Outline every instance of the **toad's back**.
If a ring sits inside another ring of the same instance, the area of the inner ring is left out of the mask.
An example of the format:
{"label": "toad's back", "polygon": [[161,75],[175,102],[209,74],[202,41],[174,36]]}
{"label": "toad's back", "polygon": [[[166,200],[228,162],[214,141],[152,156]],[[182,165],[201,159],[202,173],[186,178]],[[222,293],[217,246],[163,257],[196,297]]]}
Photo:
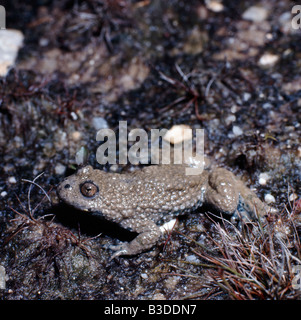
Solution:
{"label": "toad's back", "polygon": [[204,194],[208,179],[208,172],[204,171],[201,175],[195,176],[187,176],[185,173],[186,166],[182,165],[176,165],[172,166],[164,165],[159,166],[150,166],[136,171],[132,173],[119,175],[113,174],[107,174],[106,179],[102,179],[102,185],[106,190],[104,197],[104,201],[110,209],[123,211],[124,216],[132,214],[144,214],[148,216],[158,215],[155,220],[159,220],[161,215],[168,213],[180,213],[190,211],[203,203]]}

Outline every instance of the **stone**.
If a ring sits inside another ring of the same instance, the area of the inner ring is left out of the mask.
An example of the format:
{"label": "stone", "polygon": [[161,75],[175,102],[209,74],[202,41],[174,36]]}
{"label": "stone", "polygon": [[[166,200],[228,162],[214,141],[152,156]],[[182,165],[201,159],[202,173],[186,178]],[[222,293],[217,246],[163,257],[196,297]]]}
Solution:
{"label": "stone", "polygon": [[238,126],[233,126],[233,130],[232,128],[233,133],[235,136],[239,136],[243,134],[243,133],[242,129]]}
{"label": "stone", "polygon": [[242,16],[244,20],[248,20],[254,22],[260,22],[265,21],[268,15],[268,11],[266,8],[258,6],[253,6],[251,7],[250,7],[244,12]]}
{"label": "stone", "polygon": [[106,129],[109,128],[107,121],[104,118],[100,117],[94,117],[92,121],[93,126],[97,131],[102,129]]}
{"label": "stone", "polygon": [[[170,141],[171,144],[177,144],[183,142],[183,141],[192,139],[192,132],[191,128],[187,125],[186,125],[180,124],[182,125],[175,125],[171,127],[164,136],[163,139],[166,141]],[[191,130],[186,130],[189,129]]]}
{"label": "stone", "polygon": [[276,202],[275,198],[274,196],[270,194],[266,194],[264,197],[265,202],[268,204]]}
{"label": "stone", "polygon": [[278,62],[279,58],[279,56],[271,53],[266,52],[268,53],[265,53],[260,57],[259,62],[258,62],[260,66],[265,67],[269,67],[273,66]]}
{"label": "stone", "polygon": [[4,30],[0,30],[0,76],[6,76],[9,70],[14,64],[19,50],[22,46],[23,44],[24,36],[22,32],[18,30],[10,29],[6,29]]}

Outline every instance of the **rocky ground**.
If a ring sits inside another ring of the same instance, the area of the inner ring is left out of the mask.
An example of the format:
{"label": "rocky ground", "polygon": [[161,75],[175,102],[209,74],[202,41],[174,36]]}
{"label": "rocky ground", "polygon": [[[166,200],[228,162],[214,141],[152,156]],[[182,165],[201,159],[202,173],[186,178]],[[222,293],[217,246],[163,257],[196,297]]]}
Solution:
{"label": "rocky ground", "polygon": [[[0,289],[0,299],[297,299],[301,291],[294,285],[295,269],[301,262],[300,244],[301,178],[300,110],[301,106],[301,29],[293,29],[291,9],[297,2],[285,0],[239,1],[124,0],[58,1],[36,0],[29,3],[3,1],[7,14],[7,29],[17,29],[24,34],[24,42],[14,66],[6,73],[6,61],[0,68],[0,148],[1,152],[0,177],[0,273],[5,269],[6,289]],[[227,221],[208,215],[210,209],[200,210],[180,220],[177,229],[152,250],[134,257],[119,257],[110,261],[111,252],[107,247],[121,240],[128,240],[132,236],[112,226],[103,225],[93,218],[57,204],[55,190],[58,183],[77,168],[80,159],[96,167],[119,172],[135,169],[131,165],[99,166],[95,157],[97,148],[96,133],[101,128],[117,129],[120,120],[127,121],[129,129],[171,128],[174,124],[185,124],[194,129],[205,129],[205,153],[221,166],[229,169],[242,178],[262,199],[280,212],[268,217],[264,226],[257,222],[238,230]],[[30,183],[34,178],[39,187]],[[51,203],[45,193],[51,197]]]}

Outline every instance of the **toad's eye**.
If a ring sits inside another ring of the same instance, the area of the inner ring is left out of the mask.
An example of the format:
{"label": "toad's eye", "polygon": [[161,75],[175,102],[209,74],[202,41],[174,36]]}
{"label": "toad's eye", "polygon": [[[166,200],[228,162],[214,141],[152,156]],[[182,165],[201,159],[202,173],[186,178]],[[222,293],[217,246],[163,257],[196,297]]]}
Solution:
{"label": "toad's eye", "polygon": [[97,186],[92,182],[85,182],[80,186],[80,190],[82,194],[86,197],[90,198],[94,196],[99,190]]}

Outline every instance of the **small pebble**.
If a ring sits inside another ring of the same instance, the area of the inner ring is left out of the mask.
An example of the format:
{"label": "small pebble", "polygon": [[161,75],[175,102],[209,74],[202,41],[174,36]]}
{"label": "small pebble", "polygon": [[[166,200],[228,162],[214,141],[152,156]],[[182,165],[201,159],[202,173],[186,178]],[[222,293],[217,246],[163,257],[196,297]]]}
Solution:
{"label": "small pebble", "polygon": [[292,193],[289,197],[289,201],[292,201],[290,202],[294,201],[298,199],[298,195],[296,193]]}
{"label": "small pebble", "polygon": [[264,173],[260,173],[259,178],[259,184],[262,185],[266,185],[268,180],[270,179],[270,177],[267,173],[263,172]]}
{"label": "small pebble", "polygon": [[186,261],[194,263],[197,263],[201,261],[197,258],[197,256],[196,255],[189,255],[186,257]]}
{"label": "small pebble", "polygon": [[79,141],[80,140],[82,136],[81,132],[77,131],[73,131],[71,135],[72,139],[75,141]]}
{"label": "small pebble", "polygon": [[245,92],[243,95],[243,99],[244,101],[248,101],[252,96],[249,92]]}
{"label": "small pebble", "polygon": [[102,117],[94,117],[92,121],[92,124],[94,128],[98,131],[98,130],[105,129],[109,128],[107,121]]}
{"label": "small pebble", "polygon": [[120,167],[116,164],[114,164],[110,166],[110,171],[113,172],[117,172],[119,168]]}
{"label": "small pebble", "polygon": [[17,181],[15,177],[13,176],[12,176],[8,178],[8,182],[12,184],[18,183],[17,182]]}
{"label": "small pebble", "polygon": [[72,111],[70,114],[73,120],[76,121],[78,119],[78,115],[74,112]]}
{"label": "small pebble", "polygon": [[242,15],[243,19],[248,20],[254,22],[262,22],[267,18],[268,14],[268,10],[265,8],[258,6],[251,6],[253,7],[249,7]]}
{"label": "small pebble", "polygon": [[243,133],[242,129],[238,126],[233,126],[233,130],[232,128],[233,133],[235,136],[239,136],[243,134]]}
{"label": "small pebble", "polygon": [[232,114],[228,116],[225,118],[225,121],[226,125],[230,125],[232,122],[236,121],[236,116]]}
{"label": "small pebble", "polygon": [[262,107],[264,109],[272,109],[273,107],[273,105],[271,103],[267,102],[263,104]]}
{"label": "small pebble", "polygon": [[5,197],[8,193],[6,191],[2,191],[0,195],[2,196],[0,197]]}
{"label": "small pebble", "polygon": [[7,172],[14,170],[14,165],[11,163],[6,164],[3,168],[5,173],[9,173]]}
{"label": "small pebble", "polygon": [[177,219],[174,219],[170,220],[171,221],[164,223],[161,227],[160,225],[160,229],[162,233],[167,232],[168,232],[172,231],[174,227],[177,222]]}
{"label": "small pebble", "polygon": [[[170,141],[171,144],[175,144],[180,143],[186,140],[192,139],[192,132],[191,128],[187,125],[186,125],[180,124],[182,125],[175,125],[171,127],[164,136],[163,139],[166,141]],[[189,129],[191,130],[186,130]]]}
{"label": "small pebble", "polygon": [[39,43],[40,46],[44,47],[48,46],[49,42],[49,39],[45,38],[40,38]]}
{"label": "small pebble", "polygon": [[233,105],[231,108],[231,112],[234,113],[236,113],[239,109],[237,105]]}
{"label": "small pebble", "polygon": [[267,204],[274,203],[276,201],[274,196],[270,194],[266,194],[264,198],[264,199]]}
{"label": "small pebble", "polygon": [[76,152],[75,159],[75,161],[77,165],[81,165],[85,163],[88,157],[88,153],[87,149],[83,146]]}
{"label": "small pebble", "polygon": [[23,43],[24,36],[22,32],[18,30],[8,29],[4,30],[0,30],[0,76],[6,76],[7,73],[10,67],[14,65],[19,49],[22,47]]}
{"label": "small pebble", "polygon": [[55,167],[55,174],[59,175],[63,175],[64,174],[66,170],[66,166],[60,163],[58,163]]}
{"label": "small pebble", "polygon": [[278,62],[279,58],[279,56],[271,53],[264,53],[260,58],[258,64],[263,67],[268,67],[273,66]]}
{"label": "small pebble", "polygon": [[206,5],[208,9],[214,12],[222,12],[224,9],[224,5],[220,2],[222,1],[212,0],[210,1],[206,1]]}

